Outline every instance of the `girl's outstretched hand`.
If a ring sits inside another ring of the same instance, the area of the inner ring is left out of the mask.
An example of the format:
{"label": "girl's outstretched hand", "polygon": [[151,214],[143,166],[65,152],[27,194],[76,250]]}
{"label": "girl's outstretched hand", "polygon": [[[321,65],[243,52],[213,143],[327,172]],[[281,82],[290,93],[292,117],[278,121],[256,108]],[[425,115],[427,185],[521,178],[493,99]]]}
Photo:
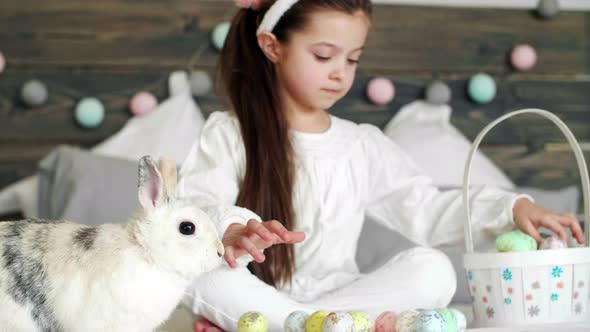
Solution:
{"label": "girl's outstretched hand", "polygon": [[556,234],[567,244],[567,235],[566,228],[570,228],[572,234],[579,244],[584,244],[584,235],[577,217],[573,214],[568,214],[560,215],[546,209],[541,206],[536,204],[525,198],[521,198],[516,201],[513,208],[514,221],[518,228],[535,239],[539,245],[542,239],[537,229],[540,227],[544,227],[552,231]]}
{"label": "girl's outstretched hand", "polygon": [[232,269],[237,266],[236,259],[246,254],[250,254],[256,262],[260,263],[264,262],[265,257],[261,250],[276,244],[292,244],[302,242],[305,238],[304,232],[292,232],[287,230],[280,222],[275,220],[260,222],[254,219],[250,219],[246,225],[235,223],[230,225],[227,229],[222,240],[225,249],[224,258]]}

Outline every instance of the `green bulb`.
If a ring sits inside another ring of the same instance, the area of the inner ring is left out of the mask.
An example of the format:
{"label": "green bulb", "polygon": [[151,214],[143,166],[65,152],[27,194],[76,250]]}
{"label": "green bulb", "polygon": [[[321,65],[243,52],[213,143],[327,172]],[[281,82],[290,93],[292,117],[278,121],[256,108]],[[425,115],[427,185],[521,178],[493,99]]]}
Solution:
{"label": "green bulb", "polygon": [[469,80],[468,87],[468,94],[473,101],[480,104],[485,104],[491,102],[494,98],[496,94],[496,86],[495,82],[491,76],[487,74],[481,73],[476,75],[475,75]]}
{"label": "green bulb", "polygon": [[75,117],[77,121],[82,127],[87,128],[94,128],[99,126],[102,122],[105,116],[105,110],[103,105],[98,99],[94,98],[83,98],[78,104],[75,111]]}
{"label": "green bulb", "polygon": [[230,27],[230,23],[226,22],[219,24],[214,28],[212,35],[212,41],[214,45],[217,50],[221,50],[223,47]]}

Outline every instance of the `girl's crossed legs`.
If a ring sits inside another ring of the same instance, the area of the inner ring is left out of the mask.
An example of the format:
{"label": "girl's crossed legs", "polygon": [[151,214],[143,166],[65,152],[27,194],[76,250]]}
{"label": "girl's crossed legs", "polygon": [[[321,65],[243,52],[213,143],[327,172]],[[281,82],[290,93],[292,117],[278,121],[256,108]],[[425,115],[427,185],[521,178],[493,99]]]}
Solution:
{"label": "girl's crossed legs", "polygon": [[400,311],[419,308],[437,308],[446,307],[450,302],[456,287],[456,276],[452,265],[447,257],[440,250],[418,247],[400,253],[378,269],[370,273],[361,275],[358,279],[346,286],[327,293],[310,302],[301,303],[291,299],[288,295],[262,282],[245,268],[232,269],[225,267],[208,273],[197,280],[185,301],[193,310],[226,331],[236,331],[238,318],[247,311],[259,311],[269,320],[269,332],[282,331],[285,318],[293,311],[302,310],[310,313],[317,310],[338,311],[358,310],[365,312],[374,319],[385,310]]}

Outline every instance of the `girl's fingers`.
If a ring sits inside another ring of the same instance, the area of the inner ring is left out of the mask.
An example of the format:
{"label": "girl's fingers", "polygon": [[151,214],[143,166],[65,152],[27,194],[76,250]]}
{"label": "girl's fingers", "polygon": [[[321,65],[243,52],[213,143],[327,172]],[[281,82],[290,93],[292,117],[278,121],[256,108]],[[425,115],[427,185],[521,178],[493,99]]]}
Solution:
{"label": "girl's fingers", "polygon": [[256,262],[260,263],[264,262],[265,258],[264,254],[262,254],[253,242],[247,237],[241,237],[239,241],[238,241],[240,246],[244,249],[254,258]]}
{"label": "girl's fingers", "polygon": [[290,233],[280,222],[276,220],[272,220],[264,223],[266,227],[267,227],[274,233],[278,234],[284,242],[289,243],[291,239]]}
{"label": "girl's fingers", "polygon": [[268,242],[272,242],[273,241],[273,237],[271,232],[258,221],[254,219],[250,219],[247,223],[247,225],[248,229],[252,231],[253,233],[257,234],[264,240]]}
{"label": "girl's fingers", "polygon": [[524,227],[523,231],[534,238],[537,242],[538,244],[542,242],[542,239],[539,233],[535,227],[531,222],[527,222],[525,226]]}
{"label": "girl's fingers", "polygon": [[224,258],[228,264],[231,268],[235,268],[237,265],[234,254],[234,247],[232,246],[227,246],[225,247]]}
{"label": "girl's fingers", "polygon": [[290,232],[291,236],[291,240],[290,243],[293,243],[291,244],[302,242],[305,238],[305,233],[303,232]]}
{"label": "girl's fingers", "polygon": [[558,222],[559,218],[549,217],[541,218],[540,225],[549,229],[559,236],[563,241],[567,243],[567,235],[563,226]]}
{"label": "girl's fingers", "polygon": [[566,227],[569,227],[572,233],[572,234],[580,244],[583,244],[585,241],[583,232],[580,224],[579,221],[575,215],[571,214],[565,214],[567,215],[560,216],[559,220],[558,220],[560,224]]}

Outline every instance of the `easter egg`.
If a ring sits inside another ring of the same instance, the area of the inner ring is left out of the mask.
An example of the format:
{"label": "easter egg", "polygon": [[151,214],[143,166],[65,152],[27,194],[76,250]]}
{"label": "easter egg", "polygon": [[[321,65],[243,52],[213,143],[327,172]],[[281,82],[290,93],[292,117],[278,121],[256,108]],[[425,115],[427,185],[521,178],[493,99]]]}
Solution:
{"label": "easter egg", "polygon": [[526,71],[532,69],[535,65],[537,61],[537,54],[535,49],[531,46],[527,44],[522,44],[516,46],[511,53],[511,62],[513,67],[521,71]]}
{"label": "easter egg", "polygon": [[439,81],[434,81],[428,85],[426,89],[425,96],[426,101],[432,104],[439,105],[448,104],[451,99],[451,90],[449,86],[443,82]]}
{"label": "easter egg", "polygon": [[455,315],[455,317],[457,324],[457,331],[460,332],[465,331],[466,329],[467,323],[465,315],[460,311],[456,309],[452,308],[448,309]]}
{"label": "easter egg", "polygon": [[347,312],[333,312],[328,315],[325,318],[322,325],[322,332],[352,332],[354,327],[354,320],[352,316]]}
{"label": "easter egg", "polygon": [[457,325],[457,321],[455,315],[450,309],[444,308],[440,308],[436,310],[442,317],[445,324],[445,328],[444,331],[447,332],[456,332],[458,328]]}
{"label": "easter egg", "polygon": [[530,236],[520,231],[514,231],[505,233],[496,238],[496,247],[499,252],[517,252],[532,251],[536,250],[537,246],[536,240]]}
{"label": "easter egg", "polygon": [[360,311],[350,311],[349,313],[352,317],[354,321],[354,323],[353,332],[370,332],[372,327],[373,323],[371,319],[368,314],[365,313]]}
{"label": "easter egg", "polygon": [[303,311],[295,311],[288,315],[289,316],[285,319],[284,326],[284,332],[305,332],[305,323],[310,314]]}
{"label": "easter egg", "polygon": [[396,332],[396,324],[397,316],[395,312],[391,311],[385,311],[378,316],[375,321],[375,332]]}
{"label": "easter egg", "polygon": [[306,332],[322,332],[322,326],[324,319],[331,313],[327,311],[320,310],[315,312],[310,316],[308,318],[305,325],[306,329]]}
{"label": "easter egg", "polygon": [[396,322],[396,331],[399,332],[414,332],[414,327],[415,321],[419,313],[418,311],[414,310],[406,310],[408,311],[404,311],[397,317]]}
{"label": "easter egg", "polygon": [[426,310],[419,313],[416,317],[414,327],[417,332],[445,332],[446,328],[444,318],[435,310]]}
{"label": "easter egg", "polygon": [[260,312],[251,311],[246,313],[241,316],[238,322],[238,332],[268,332],[268,322],[264,316]]}
{"label": "easter egg", "polygon": [[368,84],[367,89],[367,96],[369,100],[373,103],[377,105],[383,105],[387,104],[393,100],[395,95],[395,88],[393,84],[389,79],[382,77],[372,79]]}
{"label": "easter egg", "polygon": [[44,83],[37,79],[33,79],[28,81],[22,86],[21,91],[21,98],[24,103],[31,107],[40,106],[46,103],[48,96],[48,89]]}
{"label": "easter egg", "polygon": [[105,116],[105,110],[103,105],[98,99],[94,98],[84,98],[78,102],[75,112],[75,117],[79,125],[85,128],[95,128],[99,126],[102,122]]}
{"label": "easter egg", "polygon": [[223,48],[225,41],[226,38],[230,28],[230,23],[228,22],[224,22],[219,24],[213,29],[213,30],[211,38],[214,46],[217,50],[221,50]]}
{"label": "easter egg", "polygon": [[568,247],[566,243],[560,238],[557,236],[553,235],[542,240],[541,245],[540,243],[539,249],[561,249],[566,248]]}

